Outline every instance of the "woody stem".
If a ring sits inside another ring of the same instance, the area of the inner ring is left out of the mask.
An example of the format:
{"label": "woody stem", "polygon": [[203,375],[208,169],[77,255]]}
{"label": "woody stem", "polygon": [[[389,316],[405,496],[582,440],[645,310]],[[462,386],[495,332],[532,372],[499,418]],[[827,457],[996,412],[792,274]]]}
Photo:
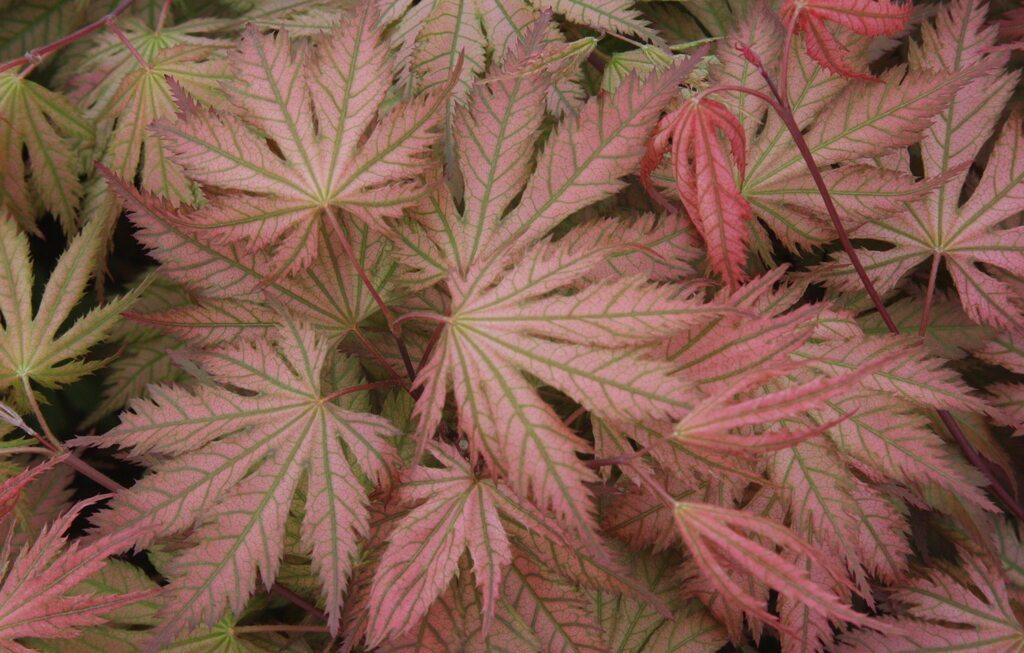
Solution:
{"label": "woody stem", "polygon": [[[767,84],[776,101],[772,105],[790,133],[823,200],[827,212],[836,231],[843,250],[851,262],[865,290],[890,333],[899,335],[900,331],[887,309],[881,297],[867,273],[839,216],[829,190],[798,125],[788,102],[780,93],[774,81],[759,60],[752,60]],[[1016,518],[1024,520],[1024,509],[1002,481],[993,465],[974,448],[954,416],[947,410],[937,410],[939,417],[969,462],[985,475],[994,492]],[[754,58],[752,54],[747,59]]]}
{"label": "woody stem", "polygon": [[30,50],[21,56],[0,64],[0,73],[26,64],[37,65],[44,57],[65,47],[109,25],[110,21],[117,18],[131,6],[133,0],[122,0],[112,11],[93,22],[79,28],[71,33],[46,44]]}

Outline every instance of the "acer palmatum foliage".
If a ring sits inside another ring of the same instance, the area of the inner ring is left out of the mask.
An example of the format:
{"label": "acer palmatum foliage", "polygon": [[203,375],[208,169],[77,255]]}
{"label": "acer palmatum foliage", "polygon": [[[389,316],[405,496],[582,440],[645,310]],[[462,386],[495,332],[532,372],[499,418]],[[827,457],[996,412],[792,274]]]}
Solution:
{"label": "acer palmatum foliage", "polygon": [[921,9],[895,0],[646,3],[623,0],[120,2],[108,16],[65,0],[0,7],[0,105],[0,498],[4,569],[0,582],[0,649],[16,651],[168,651],[715,652],[725,647],[796,651],[1018,650],[1023,644],[1024,552],[1017,527],[1019,455],[1004,440],[1024,430],[1024,250],[1017,246],[1024,202],[1016,11],[977,0],[945,0]]}
{"label": "acer palmatum foliage", "polygon": [[868,36],[897,35],[905,29],[913,9],[912,3],[895,0],[784,0],[780,12],[783,23],[792,26],[793,33],[800,33],[809,56],[826,69],[842,76],[872,78],[868,74],[851,64],[852,52],[840,42],[829,27],[830,23],[857,34]]}

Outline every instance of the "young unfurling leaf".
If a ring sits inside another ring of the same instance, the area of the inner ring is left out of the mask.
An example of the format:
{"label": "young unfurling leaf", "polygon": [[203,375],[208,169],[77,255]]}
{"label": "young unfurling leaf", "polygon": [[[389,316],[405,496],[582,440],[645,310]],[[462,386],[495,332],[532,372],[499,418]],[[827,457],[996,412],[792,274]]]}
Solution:
{"label": "young unfurling leaf", "polygon": [[831,23],[859,34],[867,36],[896,35],[905,29],[913,7],[912,3],[895,0],[785,0],[780,11],[782,19],[787,25],[792,24],[794,30],[803,36],[808,54],[821,65],[839,75],[871,79],[870,75],[850,65],[851,52],[837,40],[826,23]]}
{"label": "young unfurling leaf", "polygon": [[[104,1],[0,0],[0,49],[22,43],[0,66],[0,562],[0,649],[49,653],[148,652],[717,653],[724,646],[795,653],[1022,649],[1023,554],[1015,517],[1023,516],[1013,434],[1024,429],[1024,307],[1022,121],[1013,103],[1019,76],[1011,2],[871,0],[365,0]],[[128,294],[110,301],[106,280]]]}
{"label": "young unfurling leaf", "polygon": [[748,232],[746,223],[752,216],[751,208],[739,191],[746,168],[746,151],[745,136],[739,122],[722,103],[704,98],[684,100],[681,107],[662,118],[641,165],[641,177],[650,190],[650,176],[670,147],[677,191],[689,216],[704,240],[712,269],[722,276],[728,286],[732,289],[746,278],[745,269]]}

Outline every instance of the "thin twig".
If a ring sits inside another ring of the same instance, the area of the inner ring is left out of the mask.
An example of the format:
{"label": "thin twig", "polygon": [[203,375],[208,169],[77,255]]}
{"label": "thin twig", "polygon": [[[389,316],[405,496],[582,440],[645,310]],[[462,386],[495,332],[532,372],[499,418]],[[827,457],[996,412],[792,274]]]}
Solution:
{"label": "thin twig", "polygon": [[116,24],[116,18],[108,18],[106,23],[107,29],[119,39],[132,56],[142,68],[147,70],[151,68],[150,64],[142,55],[124,32]]}
{"label": "thin twig", "polygon": [[[64,457],[61,461],[71,467],[76,471],[92,480],[109,491],[115,493],[120,493],[126,490],[124,486],[79,458],[73,454]],[[65,449],[53,434],[32,392],[31,387],[26,377],[22,377],[23,384],[31,407],[40,427],[46,435],[45,439],[33,430],[32,432],[46,447],[52,454],[57,455],[65,453]],[[275,583],[271,589],[275,593],[322,620],[326,620],[325,615],[314,605],[307,601],[297,594]]]}
{"label": "thin twig", "polygon": [[59,451],[63,448],[61,443],[52,432],[43,414],[27,376],[22,376],[21,379],[23,389],[29,404],[43,433],[41,437],[38,432],[32,430],[32,434],[45,446],[52,451]]}
{"label": "thin twig", "polygon": [[[865,290],[890,333],[897,335],[901,333],[864,267],[839,216],[829,190],[798,125],[787,101],[782,96],[760,59],[747,46],[741,46],[740,50],[748,60],[757,67],[777,102],[774,106],[781,110],[779,116],[789,131],[823,200],[827,212],[837,233],[844,252],[850,260]],[[1024,509],[1002,481],[990,462],[975,449],[952,414],[945,410],[937,410],[939,417],[967,459],[984,474],[993,490],[1015,517],[1024,521]]]}
{"label": "thin twig", "polygon": [[396,323],[392,313],[375,287],[368,274],[356,256],[351,244],[340,223],[341,216],[332,212],[327,217],[327,222],[331,224],[333,230],[350,262],[380,310],[397,345],[410,381],[415,381],[416,372],[407,347],[401,336],[400,324]]}
{"label": "thin twig", "polygon": [[780,84],[785,100],[788,106],[789,90],[788,81],[789,67],[791,56],[792,46],[796,23],[798,19],[801,8],[798,6],[793,13],[788,24],[787,24],[780,65]]}
{"label": "thin twig", "polygon": [[[38,432],[32,431],[32,433],[52,454],[57,455],[65,453],[65,448],[52,432],[31,387],[28,378],[22,376],[22,384],[30,406],[45,436],[40,436]],[[74,455],[64,457],[62,461],[84,476],[89,478],[109,491],[114,492],[122,491],[124,487],[108,476]]]}
{"label": "thin twig", "polygon": [[357,326],[352,332],[363,347],[368,350],[370,354],[378,363],[382,365],[390,376],[404,385],[409,383],[390,363],[387,358],[376,345],[375,346]]}
{"label": "thin twig", "polygon": [[155,31],[160,32],[163,28],[169,15],[171,5],[174,0],[164,0],[156,25]]}
{"label": "thin twig", "polygon": [[0,64],[0,72],[2,72],[28,64],[35,66],[46,56],[63,48],[107,26],[109,21],[115,19],[127,10],[134,0],[121,0],[112,11],[93,22],[79,28],[71,33],[46,44],[30,50],[21,56]]}

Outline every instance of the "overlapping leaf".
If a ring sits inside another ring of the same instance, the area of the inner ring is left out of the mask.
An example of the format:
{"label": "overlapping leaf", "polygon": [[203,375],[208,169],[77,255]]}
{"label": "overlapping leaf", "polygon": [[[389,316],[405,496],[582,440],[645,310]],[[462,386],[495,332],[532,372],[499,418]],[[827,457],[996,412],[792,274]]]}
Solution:
{"label": "overlapping leaf", "polygon": [[[925,135],[921,145],[925,171],[928,176],[948,176],[951,181],[911,204],[897,219],[871,219],[854,235],[891,244],[885,251],[863,249],[859,253],[880,291],[888,291],[916,265],[931,260],[943,263],[956,288],[966,314],[976,321],[1007,329],[1019,329],[1023,323],[1018,294],[1000,276],[1001,272],[1019,274],[1024,264],[1024,252],[1019,244],[1019,227],[1004,224],[1024,208],[1024,167],[1021,155],[1024,138],[1019,117],[1011,117],[1000,130],[981,179],[971,184],[967,201],[960,201],[961,187],[969,179],[966,167],[974,161],[991,133],[1020,75],[1002,70],[1008,54],[988,51],[996,40],[996,28],[985,25],[986,4],[972,0],[958,0],[942,10],[934,24],[924,30],[922,43],[912,51],[910,75],[941,73],[950,78],[967,70],[980,70],[939,115]],[[826,276],[837,288],[849,288],[854,277],[845,257],[837,256],[837,264],[825,267]]]}
{"label": "overlapping leaf", "polygon": [[235,83],[227,89],[229,98],[238,108],[235,114],[196,111],[178,122],[161,124],[160,131],[178,164],[208,190],[207,205],[186,215],[186,224],[208,242],[243,243],[249,251],[273,250],[277,272],[293,274],[309,267],[318,255],[320,237],[330,231],[340,209],[380,231],[388,230],[386,219],[400,216],[403,208],[415,203],[422,193],[421,175],[428,161],[446,90],[401,102],[381,116],[378,111],[390,86],[392,67],[374,23],[376,18],[368,3],[346,20],[341,28],[320,38],[314,53],[302,53],[286,34],[264,35],[250,27],[243,36],[239,50],[230,57]]}
{"label": "overlapping leaf", "polygon": [[966,554],[961,569],[936,569],[900,588],[893,597],[900,605],[906,606],[906,617],[894,621],[900,628],[892,634],[856,632],[843,638],[843,653],[878,651],[889,653],[934,650],[1012,651],[1024,646],[1024,629],[1014,611],[1007,588],[999,572],[976,555]]}
{"label": "overlapping leaf", "polygon": [[[34,82],[9,73],[0,74],[0,150],[4,159],[0,171],[0,195],[7,210],[26,230],[34,231],[39,204],[58,218],[66,234],[73,234],[78,227],[77,208],[84,190],[78,176],[83,171],[80,160],[75,154],[75,148],[88,144],[93,138],[93,127],[65,97]],[[23,149],[28,151],[28,168],[23,157]]]}
{"label": "overlapping leaf", "polygon": [[129,548],[137,532],[128,529],[99,538],[88,544],[67,543],[66,533],[81,510],[94,501],[86,501],[78,504],[41,532],[36,540],[13,557],[8,543],[3,550],[2,561],[5,572],[0,585],[0,644],[7,650],[17,653],[32,651],[16,641],[23,638],[71,639],[77,636],[83,628],[103,623],[105,614],[152,595],[152,590],[108,595],[88,593],[76,594],[71,592],[81,581],[103,569],[108,558]]}
{"label": "overlapping leaf", "polygon": [[[391,39],[397,45],[399,62],[421,87],[430,88],[443,83],[460,55],[466,59],[460,74],[460,98],[469,93],[474,76],[484,71],[489,53],[498,61],[527,34],[543,12],[556,12],[570,21],[606,32],[635,36],[648,40],[657,38],[656,33],[629,0],[432,0],[420,4],[403,0],[399,2],[378,2],[384,22],[395,22]],[[580,90],[571,78],[559,84],[549,95],[556,111],[578,108]],[[546,30],[545,39],[555,45],[565,40],[554,26]]]}
{"label": "overlapping leaf", "polygon": [[[879,81],[851,80],[829,73],[795,46],[790,60],[788,96],[799,126],[805,133],[811,153],[822,172],[845,225],[849,228],[871,217],[881,220],[904,211],[903,202],[919,198],[945,179],[940,172],[937,179],[920,182],[906,172],[873,165],[867,157],[881,157],[920,140],[934,117],[947,108],[953,95],[979,71],[967,66],[951,75],[937,71],[896,67],[881,74]],[[728,203],[728,211],[711,214],[719,231],[730,224],[734,233],[750,209],[790,249],[822,244],[836,238],[820,196],[784,123],[762,101],[737,92],[717,95],[742,125],[747,140],[746,173],[741,177],[740,197]],[[726,85],[740,83],[756,91],[766,91],[765,83],[750,62],[730,51],[739,45],[749,46],[770,67],[780,59],[784,33],[778,18],[755,5],[722,46],[722,66],[711,69],[715,79]],[[755,241],[765,240],[756,221],[728,241],[734,244],[730,258],[732,271],[746,259],[745,229],[754,229]],[[698,185],[695,196],[710,204],[717,196],[734,197],[725,191],[733,179],[722,174],[723,183]],[[853,58],[866,58],[864,43],[857,42]]]}
{"label": "overlapping leaf", "polygon": [[0,218],[0,313],[4,323],[0,331],[0,390],[13,389],[24,397],[31,381],[51,388],[67,384],[102,366],[103,361],[84,359],[89,349],[104,338],[118,320],[120,312],[131,305],[144,283],[133,292],[88,312],[69,325],[68,320],[85,291],[97,258],[105,244],[101,239],[99,223],[91,223],[71,242],[48,279],[42,296],[35,308],[32,294],[33,284],[28,238],[20,232],[12,220]]}
{"label": "overlapping leaf", "polygon": [[[687,404],[686,385],[670,376],[666,365],[623,349],[629,343],[649,342],[704,318],[711,310],[690,296],[685,288],[654,284],[638,278],[607,279],[581,287],[573,294],[554,293],[584,281],[608,257],[636,246],[598,223],[577,229],[556,241],[539,241],[543,235],[574,211],[618,190],[621,176],[638,163],[648,132],[686,69],[680,66],[647,79],[631,78],[613,95],[595,98],[582,109],[578,118],[561,124],[545,145],[532,175],[528,175],[528,160],[543,111],[544,71],[510,74],[528,64],[532,53],[542,46],[542,33],[538,30],[514,52],[493,79],[479,85],[470,101],[471,110],[457,116],[456,133],[469,147],[461,166],[466,179],[465,208],[460,214],[443,187],[419,215],[426,231],[408,246],[426,252],[424,263],[449,270],[444,282],[452,299],[440,338],[417,380],[424,392],[416,407],[421,438],[430,437],[438,424],[448,387],[454,388],[460,428],[469,436],[472,453],[507,478],[518,493],[534,496],[542,507],[549,507],[583,533],[592,533],[594,524],[584,483],[594,477],[575,456],[588,446],[567,428],[537,392],[531,376],[562,391],[588,409],[623,420],[676,416]],[[521,187],[523,195],[514,208],[508,206]]]}
{"label": "overlapping leaf", "polygon": [[345,409],[331,398],[332,380],[351,378],[344,361],[327,360],[328,345],[308,327],[289,322],[269,338],[197,353],[194,360],[219,384],[190,390],[172,386],[152,387],[149,400],[136,400],[117,429],[87,441],[129,449],[133,456],[157,455],[166,459],[147,477],[115,498],[110,507],[92,518],[102,532],[132,531],[135,543],[144,546],[159,536],[195,526],[197,545],[173,561],[169,594],[171,598],[161,611],[161,637],[169,637],[202,623],[214,624],[228,607],[238,613],[255,587],[257,569],[265,584],[271,584],[278,568],[289,503],[303,477],[307,495],[301,542],[312,551],[333,629],[337,628],[339,609],[358,535],[368,529],[367,490],[387,475],[393,462],[392,425],[380,416]]}
{"label": "overlapping leaf", "polygon": [[851,58],[851,52],[838,41],[826,23],[831,23],[865,36],[897,35],[906,28],[912,9],[912,4],[897,2],[893,0],[786,0],[780,10],[781,18],[803,37],[808,54],[817,62],[834,73],[850,77],[865,77],[871,79],[869,75],[851,66],[848,62]]}

